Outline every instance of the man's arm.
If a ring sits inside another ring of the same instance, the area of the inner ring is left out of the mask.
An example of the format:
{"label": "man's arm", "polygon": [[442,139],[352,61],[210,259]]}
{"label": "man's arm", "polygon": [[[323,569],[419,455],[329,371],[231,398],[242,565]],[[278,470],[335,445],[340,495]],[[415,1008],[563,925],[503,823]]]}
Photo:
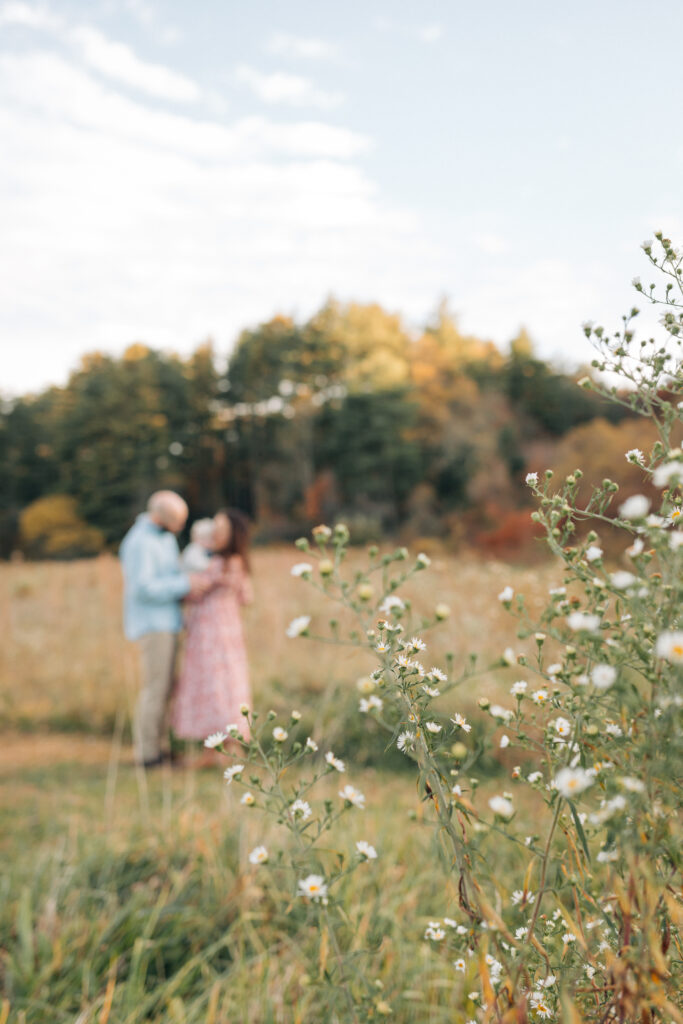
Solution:
{"label": "man's arm", "polygon": [[157,604],[162,604],[181,599],[188,594],[191,588],[191,580],[189,576],[181,571],[180,568],[159,570],[156,566],[153,554],[148,548],[141,546],[136,553],[130,552],[127,560],[132,571],[133,585],[139,597],[150,603]]}

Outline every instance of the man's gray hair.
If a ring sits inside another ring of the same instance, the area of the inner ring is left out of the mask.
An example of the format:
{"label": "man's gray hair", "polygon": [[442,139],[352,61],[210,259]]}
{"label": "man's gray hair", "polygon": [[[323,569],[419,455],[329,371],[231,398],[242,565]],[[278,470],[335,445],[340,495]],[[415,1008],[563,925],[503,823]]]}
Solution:
{"label": "man's gray hair", "polygon": [[169,516],[179,515],[183,514],[187,515],[188,511],[187,505],[183,498],[175,492],[168,490],[160,490],[152,494],[149,499],[147,505],[147,511],[157,517],[163,522],[167,521]]}

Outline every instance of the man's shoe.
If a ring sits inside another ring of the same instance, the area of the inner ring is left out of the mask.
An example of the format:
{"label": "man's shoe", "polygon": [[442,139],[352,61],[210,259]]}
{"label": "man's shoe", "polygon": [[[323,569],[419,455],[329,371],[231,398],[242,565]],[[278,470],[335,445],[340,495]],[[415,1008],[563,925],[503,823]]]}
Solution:
{"label": "man's shoe", "polygon": [[144,761],[140,763],[142,767],[146,769],[150,769],[155,768],[160,766],[164,763],[165,759],[163,755],[158,755],[157,757],[149,760]]}

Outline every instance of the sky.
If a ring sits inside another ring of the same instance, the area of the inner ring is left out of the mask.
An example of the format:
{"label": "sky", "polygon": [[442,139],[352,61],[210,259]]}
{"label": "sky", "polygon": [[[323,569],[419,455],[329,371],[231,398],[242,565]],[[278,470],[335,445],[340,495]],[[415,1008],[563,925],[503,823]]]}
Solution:
{"label": "sky", "polygon": [[633,302],[632,277],[649,278],[640,243],[658,229],[683,243],[683,133],[676,117],[681,76],[675,40],[683,38],[683,5],[677,0],[578,0],[571,4],[503,0],[346,0],[342,3],[302,0],[58,0],[0,0],[0,394],[13,395],[64,382],[85,351],[119,352],[134,341],[187,354],[209,336],[226,357],[241,329],[282,313],[306,319],[332,294],[343,301],[380,302],[417,331],[446,296],[462,329],[505,346],[524,324],[541,355],[569,369],[593,354],[579,327],[587,318],[613,327]]}

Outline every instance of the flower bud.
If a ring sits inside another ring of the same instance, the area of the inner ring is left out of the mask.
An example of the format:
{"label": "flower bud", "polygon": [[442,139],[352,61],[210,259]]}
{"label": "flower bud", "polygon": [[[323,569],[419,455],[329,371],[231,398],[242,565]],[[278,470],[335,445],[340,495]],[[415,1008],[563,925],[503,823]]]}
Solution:
{"label": "flower bud", "polygon": [[308,551],[310,547],[307,538],[302,537],[295,540],[295,546],[300,550],[304,551]]}
{"label": "flower bud", "polygon": [[357,594],[360,600],[366,602],[372,599],[374,592],[374,588],[371,584],[366,582],[360,585],[357,589]]}
{"label": "flower bud", "polygon": [[487,710],[490,705],[490,701],[487,697],[483,696],[478,699],[478,703],[479,707],[483,710]]}
{"label": "flower bud", "polygon": [[334,566],[333,562],[329,559],[322,559],[319,564],[319,571],[322,576],[330,576],[334,571]]}
{"label": "flower bud", "polygon": [[447,604],[443,603],[438,603],[435,609],[435,616],[437,620],[442,621],[446,619],[450,616],[451,612],[450,608]]}
{"label": "flower bud", "polygon": [[467,756],[468,750],[465,744],[461,742],[456,742],[452,744],[450,749],[453,757],[458,760],[464,760]]}

